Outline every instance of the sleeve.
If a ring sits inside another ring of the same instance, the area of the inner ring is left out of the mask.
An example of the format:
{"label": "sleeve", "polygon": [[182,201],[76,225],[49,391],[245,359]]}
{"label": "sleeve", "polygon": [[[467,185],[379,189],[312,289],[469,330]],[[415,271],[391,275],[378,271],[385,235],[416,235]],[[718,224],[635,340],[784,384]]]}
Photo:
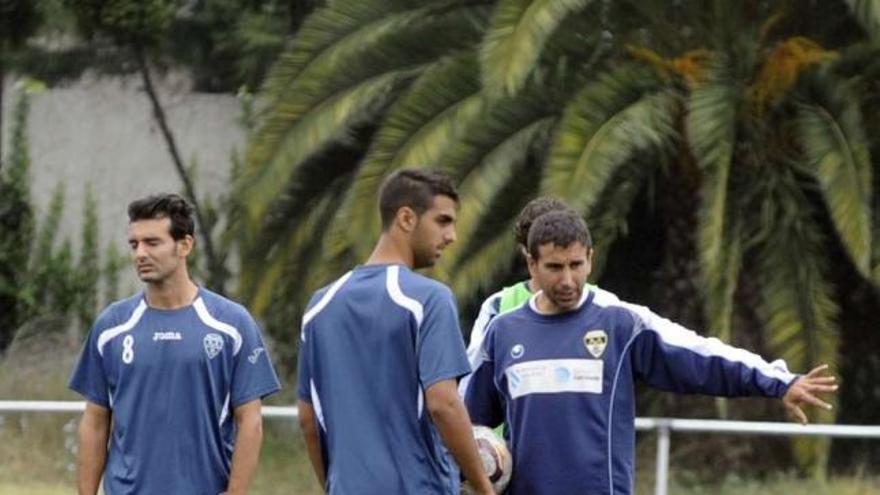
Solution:
{"label": "sleeve", "polygon": [[494,428],[504,421],[504,403],[503,398],[496,386],[494,378],[495,373],[494,360],[494,335],[490,332],[484,341],[480,354],[480,361],[470,378],[464,393],[464,402],[473,424],[488,426]]}
{"label": "sleeve", "polygon": [[[487,298],[480,307],[480,311],[473,325],[470,335],[470,340],[466,351],[471,370],[475,370],[481,362],[481,351],[485,336],[486,328],[493,318],[498,315],[500,306],[502,292],[500,291]],[[471,375],[464,376],[459,384],[459,394],[463,398]]]}
{"label": "sleeve", "polygon": [[470,340],[467,349],[467,353],[468,359],[471,364],[472,369],[476,369],[480,361],[480,353],[488,324],[499,312],[501,293],[498,292],[487,298],[481,306],[480,311],[473,325],[470,335]]}
{"label": "sleeve", "polygon": [[649,385],[665,390],[682,393],[698,393],[726,397],[749,396],[782,397],[797,376],[789,372],[784,361],[780,360],[769,363],[756,354],[722,343],[719,339],[703,337],[684,327],[654,314],[645,308],[641,308],[641,314],[636,315],[636,334],[633,342],[632,361],[636,375]]}
{"label": "sleeve", "polygon": [[257,324],[249,313],[245,312],[241,326],[242,346],[236,358],[234,368],[231,395],[231,402],[234,407],[258,398],[262,398],[280,390],[280,384],[270,357],[262,338]]}
{"label": "sleeve", "polygon": [[423,318],[418,330],[417,349],[419,376],[422,386],[426,388],[439,381],[447,379],[456,379],[469,373],[471,369],[467,358],[463,340],[458,321],[458,315],[454,298],[449,288],[443,287],[430,294],[425,303]]}
{"label": "sleeve", "polygon": [[100,317],[89,333],[84,343],[78,360],[71,375],[68,386],[89,401],[104,407],[110,408],[109,392],[102,357],[97,348],[97,341],[100,330],[108,326],[102,324]]}
{"label": "sleeve", "polygon": [[297,382],[298,380],[297,394],[298,398],[310,404],[312,403],[311,392],[312,369],[311,366],[311,354],[310,350],[312,346],[310,339],[307,342],[307,325],[303,325],[301,332],[300,346],[298,355],[297,370]]}

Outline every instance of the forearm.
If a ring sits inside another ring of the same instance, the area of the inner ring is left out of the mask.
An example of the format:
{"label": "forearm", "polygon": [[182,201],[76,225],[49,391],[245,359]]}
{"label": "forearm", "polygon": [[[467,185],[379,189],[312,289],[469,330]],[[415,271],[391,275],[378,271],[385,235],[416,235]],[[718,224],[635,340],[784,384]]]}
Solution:
{"label": "forearm", "polygon": [[263,436],[261,411],[258,404],[255,411],[250,411],[246,414],[238,414],[236,418],[236,425],[237,429],[230,476],[227,492],[230,495],[240,495],[247,494],[251,483],[256,473]]}
{"label": "forearm", "polygon": [[309,458],[317,479],[322,489],[325,485],[325,469],[322,456],[318,431],[314,411],[311,405],[299,399],[298,406],[300,425]]}
{"label": "forearm", "polygon": [[109,418],[95,417],[87,412],[81,421],[78,433],[79,444],[78,449],[77,476],[77,490],[79,495],[95,495],[98,490],[105,467],[107,455],[107,447],[109,435]]}
{"label": "forearm", "polygon": [[465,477],[477,489],[478,493],[492,493],[491,485],[484,471],[474,438],[471,423],[467,411],[455,393],[454,382],[451,383],[453,396],[429,393],[427,398],[428,408],[436,426],[445,444],[460,467]]}

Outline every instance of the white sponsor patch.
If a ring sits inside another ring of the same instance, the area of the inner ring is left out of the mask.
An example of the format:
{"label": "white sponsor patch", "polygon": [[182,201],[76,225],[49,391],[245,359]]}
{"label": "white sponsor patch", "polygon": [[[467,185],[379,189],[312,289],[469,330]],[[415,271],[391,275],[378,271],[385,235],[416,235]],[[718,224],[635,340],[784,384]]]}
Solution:
{"label": "white sponsor patch", "polygon": [[516,364],[509,367],[505,370],[510,395],[514,399],[526,395],[536,393],[555,393],[568,392],[601,394],[603,389],[603,361],[588,359],[558,359],[530,361]]}
{"label": "white sponsor patch", "polygon": [[182,340],[182,336],[180,332],[170,331],[164,332],[154,332],[153,341],[167,340],[174,341],[178,341]]}

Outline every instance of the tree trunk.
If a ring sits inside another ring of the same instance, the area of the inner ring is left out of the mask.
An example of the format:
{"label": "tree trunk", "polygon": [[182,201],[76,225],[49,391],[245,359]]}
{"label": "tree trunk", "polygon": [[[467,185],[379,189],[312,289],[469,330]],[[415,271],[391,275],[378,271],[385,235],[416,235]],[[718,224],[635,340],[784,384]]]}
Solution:
{"label": "tree trunk", "polygon": [[157,92],[153,84],[145,54],[141,47],[134,47],[135,58],[147,94],[151,103],[154,117],[158,124],[177,172],[183,183],[186,195],[192,204],[198,229],[207,259],[209,283],[212,285],[211,289],[222,293],[224,289],[222,285],[225,278],[223,274],[224,270],[215,250],[210,230],[196,194],[195,186],[182,160],[173,134],[167,122],[166,116]]}

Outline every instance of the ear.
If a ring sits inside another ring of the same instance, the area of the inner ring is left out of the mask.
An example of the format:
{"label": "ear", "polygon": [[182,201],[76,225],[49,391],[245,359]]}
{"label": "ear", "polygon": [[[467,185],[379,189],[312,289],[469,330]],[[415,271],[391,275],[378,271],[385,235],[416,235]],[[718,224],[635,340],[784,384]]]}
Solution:
{"label": "ear", "polygon": [[526,257],[527,265],[530,276],[532,279],[536,279],[537,277],[538,260],[532,257],[531,253],[524,252]]}
{"label": "ear", "polygon": [[418,216],[414,210],[406,205],[397,210],[397,213],[395,217],[395,223],[404,233],[411,233],[416,227],[418,223]]}
{"label": "ear", "polygon": [[176,241],[177,256],[186,258],[192,251],[194,247],[195,241],[194,237],[190,235],[186,235],[184,238]]}
{"label": "ear", "polygon": [[587,277],[589,277],[592,271],[594,259],[595,259],[595,250],[592,246],[587,249],[587,254],[586,258],[587,262],[586,264],[587,272]]}

